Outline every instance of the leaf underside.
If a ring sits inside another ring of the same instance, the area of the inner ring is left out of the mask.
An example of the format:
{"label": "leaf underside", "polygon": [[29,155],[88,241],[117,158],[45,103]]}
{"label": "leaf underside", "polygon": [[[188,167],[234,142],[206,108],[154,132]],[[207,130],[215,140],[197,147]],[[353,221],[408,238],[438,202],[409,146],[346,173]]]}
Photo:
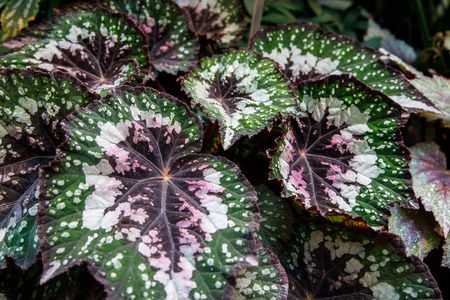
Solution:
{"label": "leaf underside", "polygon": [[380,60],[381,54],[373,49],[365,47],[354,41],[331,32],[326,32],[316,25],[308,22],[298,22],[260,30],[252,38],[248,47],[267,57],[271,58],[280,64],[282,71],[294,82],[300,82],[329,75],[347,73],[351,74],[372,88],[379,90],[387,95],[409,112],[430,112],[439,113],[432,103],[422,95],[407,81],[403,75],[393,69],[389,68]]}
{"label": "leaf underside", "polygon": [[218,1],[208,0],[204,1],[200,0],[173,0],[179,5],[188,13],[192,22],[193,30],[199,35],[205,35],[206,38],[215,40],[221,47],[230,46],[236,42],[240,38],[245,25],[245,21],[240,2],[236,0],[216,0]]}
{"label": "leaf underside", "polygon": [[323,215],[330,212],[346,213],[354,217],[360,216],[371,226],[385,226],[388,217],[391,204],[398,202],[405,206],[417,206],[411,186],[411,176],[408,170],[409,152],[403,144],[400,129],[406,121],[407,116],[400,107],[380,93],[374,91],[350,76],[333,76],[299,87],[300,108],[308,113],[304,118],[294,117],[285,124],[285,133],[279,141],[277,149],[270,152],[272,173],[271,177],[282,182],[285,197],[294,196],[299,204],[306,209],[315,208]]}
{"label": "leaf underside", "polygon": [[38,227],[43,251],[44,273],[41,281],[46,281],[82,261],[87,261],[91,272],[105,287],[110,297],[173,299],[177,295],[181,298],[214,298],[232,293],[233,289],[228,280],[240,269],[256,266],[255,243],[250,233],[257,227],[256,193],[234,164],[220,157],[194,153],[201,149],[201,125],[195,114],[188,112],[186,107],[169,96],[149,89],[136,89],[130,88],[117,91],[112,95],[80,112],[64,125],[70,142],[60,148],[59,162],[45,169],[42,183],[43,195],[41,203],[42,216]]}
{"label": "leaf underside", "polygon": [[184,91],[192,97],[192,106],[198,105],[202,106],[204,112],[210,117],[211,121],[218,120],[223,147],[226,150],[243,135],[253,136],[265,128],[271,128],[273,119],[279,114],[290,114],[298,112],[295,96],[291,89],[288,81],[278,70],[274,62],[255,53],[244,50],[228,51],[222,55],[202,60],[199,66],[186,76],[182,81]]}
{"label": "leaf underside", "polygon": [[2,28],[8,37],[12,37],[16,35],[22,29],[27,26],[28,22],[33,20],[38,12],[39,8],[39,0],[19,0],[15,1],[8,1],[5,6],[2,12],[1,17]]}
{"label": "leaf underside", "polygon": [[74,110],[86,105],[92,101],[92,97],[83,87],[79,85],[70,77],[56,73],[48,75],[27,70],[0,70],[0,173],[1,178],[0,189],[0,267],[5,267],[4,255],[14,257],[17,265],[25,269],[34,262],[39,246],[36,230],[36,215],[38,211],[37,195],[39,182],[38,178],[39,168],[48,164],[54,157],[57,145],[61,142],[63,136],[60,130],[59,122]]}
{"label": "leaf underside", "polygon": [[10,68],[34,68],[47,71],[59,70],[70,75],[75,78],[79,79],[92,91],[99,91],[116,87],[124,84],[139,75],[139,69],[148,69],[149,62],[148,53],[148,43],[146,38],[140,30],[134,25],[132,21],[120,14],[113,14],[102,10],[95,13],[76,14],[63,17],[58,24],[54,26],[46,39],[41,40],[37,43],[29,45],[19,51],[3,57],[2,66]]}
{"label": "leaf underside", "polygon": [[289,294],[289,299],[378,299],[382,300],[403,299],[442,299],[437,284],[429,271],[427,266],[414,256],[407,257],[403,243],[398,236],[382,232],[378,233],[371,230],[350,230],[345,227],[327,224],[323,220],[321,224],[315,223],[302,224],[284,255],[280,259],[286,270],[290,281]]}

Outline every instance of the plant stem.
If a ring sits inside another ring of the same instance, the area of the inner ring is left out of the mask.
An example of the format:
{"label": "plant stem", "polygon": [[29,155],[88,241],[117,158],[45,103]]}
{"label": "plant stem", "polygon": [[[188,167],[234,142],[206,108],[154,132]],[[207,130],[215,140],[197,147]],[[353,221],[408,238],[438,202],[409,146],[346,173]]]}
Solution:
{"label": "plant stem", "polygon": [[263,10],[264,4],[264,0],[255,0],[253,11],[252,21],[250,31],[250,37],[252,37],[260,28]]}
{"label": "plant stem", "polygon": [[415,6],[416,6],[419,18],[421,34],[424,47],[425,48],[429,47],[430,45],[430,35],[424,10],[421,0],[415,0]]}

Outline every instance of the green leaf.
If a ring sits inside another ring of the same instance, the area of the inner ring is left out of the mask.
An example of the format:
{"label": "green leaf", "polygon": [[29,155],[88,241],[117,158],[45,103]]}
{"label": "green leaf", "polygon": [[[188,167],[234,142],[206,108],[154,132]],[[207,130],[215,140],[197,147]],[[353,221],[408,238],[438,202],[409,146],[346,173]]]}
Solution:
{"label": "green leaf", "polygon": [[408,255],[414,255],[423,260],[431,250],[436,249],[441,245],[442,238],[437,232],[440,228],[433,215],[422,208],[419,210],[403,209],[405,208],[394,207],[391,211],[392,215],[389,219],[389,232],[399,235],[405,244]]}
{"label": "green leaf", "polygon": [[450,242],[447,240],[444,246],[443,245],[444,252],[441,265],[444,267],[450,268]]}
{"label": "green leaf", "polygon": [[40,167],[46,165],[53,160],[57,146],[62,142],[63,135],[59,126],[60,121],[73,111],[91,102],[93,98],[83,87],[70,77],[57,73],[51,75],[25,70],[9,70],[1,69],[0,75],[0,175],[2,179],[0,185],[0,268],[5,267],[5,256],[15,257],[17,265],[25,269],[34,262],[39,245],[36,233],[36,217],[38,210],[38,202],[37,198],[39,182],[38,177]]}
{"label": "green leaf", "polygon": [[220,131],[223,147],[226,150],[243,135],[253,136],[265,128],[271,129],[273,120],[278,114],[290,114],[298,111],[294,94],[287,79],[279,71],[273,61],[262,57],[258,54],[244,50],[235,51],[231,50],[222,55],[202,60],[197,68],[190,72],[182,81],[183,89],[192,99],[192,106],[199,105],[203,107],[204,112],[210,116],[211,121],[218,120],[220,125]]}
{"label": "green leaf", "polygon": [[379,90],[387,95],[409,112],[439,112],[429,100],[424,97],[410,84],[402,74],[388,67],[380,60],[381,54],[373,49],[365,47],[351,39],[323,30],[314,24],[306,22],[299,22],[261,30],[252,37],[248,47],[272,59],[280,65],[282,70],[292,81],[299,82],[305,81],[331,74],[349,73],[365,83],[372,88]]}
{"label": "green leaf", "polygon": [[1,15],[2,29],[6,33],[8,37],[12,37],[16,35],[21,30],[27,26],[28,22],[34,20],[37,13],[39,9],[39,0],[11,0],[6,3]]}
{"label": "green leaf", "polygon": [[234,164],[223,158],[194,153],[201,149],[202,128],[196,115],[188,111],[186,106],[170,96],[151,89],[126,88],[120,90],[74,115],[64,123],[68,142],[60,148],[58,162],[43,170],[41,216],[38,229],[41,237],[44,272],[41,282],[45,282],[82,261],[89,261],[91,275],[104,284],[110,298],[166,299],[207,297],[207,299],[231,296],[232,291],[231,278],[241,269],[256,266],[255,242],[251,235],[257,226],[258,218],[255,191]]}
{"label": "green leaf", "polygon": [[280,181],[284,187],[283,196],[288,197],[294,196],[296,201],[306,209],[315,208],[323,215],[332,211],[364,218],[370,226],[385,226],[389,215],[390,206],[394,203],[398,202],[405,206],[418,206],[411,187],[411,176],[408,170],[409,152],[403,144],[400,128],[406,123],[407,116],[402,109],[383,94],[373,90],[351,76],[339,75],[299,85],[300,108],[308,114],[304,117],[294,117],[284,125],[284,134],[278,142],[277,148],[270,152],[272,173],[270,177]]}
{"label": "green leaf", "polygon": [[98,11],[97,13],[79,14],[70,15],[62,18],[49,34],[48,38],[26,47],[20,51],[4,56],[1,65],[10,68],[35,68],[47,71],[59,70],[79,79],[92,91],[100,92],[105,89],[110,89],[124,84],[139,75],[139,69],[147,69],[149,64],[147,39],[131,20],[121,14],[115,14],[104,11]]}
{"label": "green leaf", "polygon": [[301,224],[296,232],[291,244],[280,259],[290,279],[289,299],[377,299],[381,300],[406,299],[442,299],[436,282],[429,271],[427,266],[414,256],[407,257],[404,245],[400,238],[393,234],[368,230],[353,230],[333,224],[326,224],[322,219],[314,223]]}

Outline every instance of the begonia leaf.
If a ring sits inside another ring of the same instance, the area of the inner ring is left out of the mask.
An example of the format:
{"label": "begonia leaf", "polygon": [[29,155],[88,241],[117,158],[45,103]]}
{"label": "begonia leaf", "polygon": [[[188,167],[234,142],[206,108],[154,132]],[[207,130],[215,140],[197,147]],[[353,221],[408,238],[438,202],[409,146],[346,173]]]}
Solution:
{"label": "begonia leaf", "polygon": [[443,249],[444,251],[441,265],[444,267],[450,268],[450,242],[447,240],[443,247]]}
{"label": "begonia leaf", "polygon": [[133,22],[123,15],[100,10],[96,13],[76,14],[63,17],[58,24],[54,26],[46,39],[41,40],[37,43],[29,45],[21,50],[3,57],[0,65],[10,68],[34,68],[47,71],[59,70],[79,79],[92,91],[100,91],[104,89],[110,89],[124,84],[139,75],[140,69],[148,69],[149,65],[148,48],[148,41],[142,32],[135,26]]}
{"label": "begonia leaf", "polygon": [[145,33],[148,36],[152,69],[149,77],[154,80],[159,72],[163,72],[171,74],[176,74],[181,71],[186,72],[197,62],[197,57],[199,49],[198,39],[194,32],[190,29],[189,22],[189,18],[184,10],[181,10],[174,2],[166,0],[140,0],[136,1],[120,0],[112,0],[118,7],[122,11],[135,17],[139,26]]}
{"label": "begonia leaf", "polygon": [[413,187],[417,197],[421,197],[422,202],[425,209],[432,212],[436,220],[440,225],[444,232],[446,239],[450,231],[450,171],[445,167],[447,166],[445,154],[441,152],[438,145],[434,143],[422,143],[410,148],[412,154],[411,171],[413,179]]}
{"label": "begonia leaf", "polygon": [[439,230],[440,228],[432,213],[426,211],[422,208],[419,210],[406,209],[404,208],[396,207],[391,210],[392,215],[389,219],[389,232],[399,235],[405,243],[407,253],[411,255],[411,254],[416,256],[423,260],[427,256],[430,251],[439,247],[442,241],[442,238],[436,230]]}
{"label": "begonia leaf", "polygon": [[409,152],[403,144],[400,129],[407,120],[407,115],[402,109],[383,94],[373,90],[352,77],[344,75],[330,77],[299,87],[300,108],[307,112],[307,117],[293,117],[284,125],[285,133],[278,142],[278,147],[270,153],[271,159],[272,177],[280,181],[284,187],[283,196],[294,196],[299,203],[307,209],[315,207],[322,215],[334,211],[364,218],[370,226],[385,226],[389,213],[390,206],[397,201],[407,207],[417,207],[411,184],[411,176],[408,170]]}
{"label": "begonia leaf", "polygon": [[439,112],[432,103],[417,91],[406,79],[402,74],[386,66],[383,62],[379,60],[382,54],[370,48],[365,47],[355,41],[331,32],[326,32],[316,25],[308,22],[299,22],[264,29],[255,34],[250,41],[250,48],[260,53],[264,56],[274,59],[279,64],[284,73],[293,81],[299,82],[322,77],[329,74],[336,74],[349,73],[365,83],[372,88],[379,90],[387,95],[409,112]]}
{"label": "begonia leaf", "polygon": [[290,238],[293,233],[293,227],[294,217],[288,204],[285,199],[277,196],[268,188],[264,186],[255,187],[258,197],[258,203],[260,210],[260,229],[254,233],[262,245],[277,254],[282,250],[284,245]]}
{"label": "begonia leaf", "polygon": [[289,299],[377,299],[381,300],[408,299],[442,299],[439,289],[427,266],[414,256],[407,256],[403,242],[398,236],[388,233],[369,230],[352,230],[332,224],[320,223],[313,223],[301,224],[285,254],[280,259],[284,266],[290,280]]}
{"label": "begonia leaf", "polygon": [[206,38],[215,40],[222,46],[229,46],[237,41],[241,37],[245,24],[245,20],[240,1],[234,0],[173,0],[181,7],[186,10],[191,19],[194,31],[199,35],[206,36]]}
{"label": "begonia leaf", "polygon": [[220,131],[223,147],[226,150],[243,135],[253,136],[265,128],[271,129],[273,119],[279,114],[292,114],[298,111],[294,94],[287,79],[277,68],[273,61],[262,57],[258,54],[244,50],[234,51],[230,50],[222,55],[202,60],[197,68],[190,72],[182,81],[184,91],[192,97],[192,106],[198,105],[202,106],[205,113],[209,115],[211,121],[218,120],[220,125]]}
{"label": "begonia leaf", "polygon": [[93,276],[104,285],[109,296],[113,298],[163,299],[212,298],[232,294],[231,278],[241,269],[256,266],[255,242],[251,235],[258,223],[256,193],[234,164],[224,158],[194,153],[201,149],[202,127],[196,115],[188,111],[186,106],[166,94],[161,94],[151,89],[126,88],[120,90],[74,115],[63,124],[69,141],[61,146],[57,162],[44,169],[38,226],[45,270],[40,282],[44,282],[85,260]]}
{"label": "begonia leaf", "polygon": [[27,26],[28,22],[34,20],[37,13],[39,9],[39,0],[10,0],[6,2],[6,3],[1,15],[2,28],[5,33],[8,37],[12,37],[16,35],[22,29]]}
{"label": "begonia leaf", "polygon": [[280,299],[278,300],[287,299],[288,291],[288,279],[286,273],[277,256],[270,250],[259,245],[257,252],[259,266],[241,270],[236,277],[236,289],[231,299],[233,300],[256,299]]}
{"label": "begonia leaf", "polygon": [[0,184],[0,268],[5,266],[4,255],[14,257],[18,266],[26,268],[34,262],[39,245],[36,233],[36,217],[38,210],[38,200],[37,202],[39,168],[48,164],[54,157],[57,145],[62,141],[63,135],[60,131],[59,122],[71,112],[91,102],[93,98],[84,87],[68,76],[56,73],[48,75],[27,70],[9,70],[1,69],[0,74]]}

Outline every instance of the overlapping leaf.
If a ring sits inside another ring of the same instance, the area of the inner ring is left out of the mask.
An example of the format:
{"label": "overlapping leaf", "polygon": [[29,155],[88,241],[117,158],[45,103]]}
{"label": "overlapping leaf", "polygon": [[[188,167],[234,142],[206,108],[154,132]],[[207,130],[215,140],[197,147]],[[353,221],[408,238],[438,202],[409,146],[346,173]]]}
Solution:
{"label": "overlapping leaf", "polygon": [[184,11],[180,9],[178,5],[168,0],[141,0],[137,1],[117,0],[110,0],[116,4],[121,11],[134,16],[138,22],[139,27],[145,32],[149,39],[149,44],[152,69],[149,77],[154,80],[157,76],[158,72],[163,72],[171,74],[176,74],[180,71],[187,72],[196,62],[199,49],[198,39],[194,32],[190,29],[189,22],[189,18]]}
{"label": "overlapping leaf", "polygon": [[400,107],[382,94],[372,90],[352,77],[342,75],[330,77],[299,87],[300,108],[307,112],[307,116],[302,118],[294,117],[285,125],[285,133],[278,142],[278,148],[270,153],[271,158],[272,177],[282,182],[285,196],[295,196],[298,202],[307,209],[314,207],[323,215],[331,211],[348,214],[354,217],[361,216],[372,226],[385,226],[391,204],[399,202],[406,206],[416,206],[416,202],[411,186],[411,176],[408,170],[409,153],[402,141],[400,127],[404,125],[407,116]]}
{"label": "overlapping leaf", "polygon": [[33,20],[38,12],[39,8],[39,0],[4,0],[0,5],[1,6],[5,5],[2,12],[1,17],[2,29],[7,37],[12,37],[16,35],[22,29],[27,26],[28,22]]}
{"label": "overlapping leaf", "polygon": [[422,143],[410,148],[412,154],[411,171],[413,178],[413,187],[417,196],[421,197],[423,205],[427,211],[431,211],[440,225],[444,232],[446,239],[450,231],[450,171],[446,169],[446,159],[444,153],[441,152],[438,145],[434,143]]}
{"label": "overlapping leaf", "polygon": [[289,299],[377,299],[381,300],[406,299],[441,299],[441,295],[436,283],[427,266],[414,256],[408,257],[405,251],[404,245],[399,237],[388,233],[378,233],[371,230],[351,230],[347,228],[328,224],[323,224],[314,223],[302,224],[289,247],[280,259],[290,279]]}
{"label": "overlapping leaf", "polygon": [[298,82],[331,74],[350,73],[371,87],[381,91],[410,112],[438,112],[431,102],[415,90],[403,75],[386,66],[383,62],[379,61],[381,54],[370,48],[363,47],[357,42],[333,33],[324,31],[314,24],[306,22],[299,22],[262,30],[255,34],[251,40],[250,45],[251,49],[263,54],[263,56],[271,58],[279,63],[284,73],[292,80]]}
{"label": "overlapping leaf", "polygon": [[447,239],[447,241],[443,247],[444,251],[444,252],[441,265],[445,267],[450,268],[450,241],[449,243]]}
{"label": "overlapping leaf", "polygon": [[199,66],[186,76],[182,82],[184,91],[192,97],[192,106],[198,105],[202,106],[205,113],[209,115],[211,120],[218,120],[220,125],[220,132],[224,149],[228,149],[241,135],[253,136],[265,128],[271,128],[273,118],[279,114],[290,114],[298,111],[294,94],[291,90],[288,80],[279,72],[274,62],[255,53],[242,50],[237,51],[229,51],[220,56],[216,56],[208,59],[202,60]]}
{"label": "overlapping leaf", "polygon": [[37,197],[39,168],[48,164],[54,157],[57,145],[61,142],[63,137],[60,131],[59,122],[72,111],[91,102],[92,96],[74,80],[69,77],[58,74],[47,75],[26,70],[0,70],[0,77],[0,179],[0,266],[4,267],[4,255],[16,257],[16,264],[25,269],[34,262],[39,245],[36,233],[36,216],[38,209]]}
{"label": "overlapping leaf", "polygon": [[45,169],[43,184],[42,209],[38,231],[43,244],[44,282],[82,261],[89,261],[91,273],[104,284],[110,297],[168,299],[193,297],[209,299],[231,294],[233,289],[228,280],[241,269],[256,266],[255,243],[250,233],[257,227],[256,193],[235,165],[223,158],[200,154],[191,154],[201,149],[201,125],[195,114],[188,112],[186,107],[169,96],[152,90],[131,88],[121,90],[80,112],[65,124],[69,142],[60,148],[59,162]]}
{"label": "overlapping leaf", "polygon": [[99,91],[119,86],[127,82],[138,75],[140,68],[145,70],[149,68],[148,43],[146,38],[133,22],[122,15],[109,13],[105,11],[98,11],[97,13],[77,14],[62,18],[49,34],[48,38],[32,44],[17,52],[4,56],[1,63],[3,67],[34,68],[48,71],[59,70],[79,79],[92,91]]}
{"label": "overlapping leaf", "polygon": [[212,39],[216,41],[222,46],[228,46],[234,43],[240,38],[245,25],[245,21],[240,2],[236,0],[173,0],[179,5],[186,10],[191,19],[194,31],[199,35],[205,35],[208,39]]}

